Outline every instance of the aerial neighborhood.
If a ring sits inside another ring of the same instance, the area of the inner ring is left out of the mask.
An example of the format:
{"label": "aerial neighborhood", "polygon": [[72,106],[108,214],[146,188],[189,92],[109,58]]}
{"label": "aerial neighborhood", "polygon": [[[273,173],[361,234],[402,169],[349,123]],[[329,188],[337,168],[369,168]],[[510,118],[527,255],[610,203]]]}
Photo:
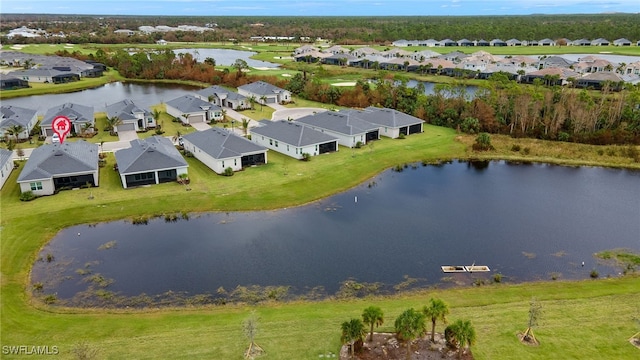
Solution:
{"label": "aerial neighborhood", "polygon": [[[191,156],[202,162],[215,173],[228,176],[247,167],[267,164],[269,149],[300,160],[337,151],[340,147],[357,148],[384,137],[394,139],[423,132],[423,120],[392,109],[371,107],[336,111],[320,111],[294,119],[282,120],[260,120],[241,133],[212,125],[225,119],[227,111],[241,111],[252,108],[256,104],[275,107],[292,101],[292,93],[262,80],[239,86],[237,90],[215,85],[166,101],[166,113],[186,126],[190,126],[199,131],[175,138],[158,136],[139,140],[134,133],[156,128],[159,124],[157,115],[127,99],[105,106],[108,121],[113,121],[112,133],[116,134],[133,133],[126,148],[115,151],[116,169],[124,189],[188,178],[188,164],[183,156]],[[392,43],[393,48],[379,50],[365,46],[350,49],[340,46],[322,46],[304,45],[293,50],[292,61],[395,71],[426,73],[457,77],[487,79],[494,73],[506,74],[509,79],[532,85],[539,79],[554,85],[599,89],[608,84],[617,90],[625,83],[640,84],[640,62],[616,63],[591,54],[575,60],[556,55],[535,57],[493,55],[484,50],[493,47],[526,46],[610,46],[610,42],[604,39],[571,41],[567,39],[530,41],[510,40],[429,40],[399,40]],[[81,140],[60,143],[51,124],[57,116],[65,116],[71,121],[71,135],[89,135],[95,131],[95,109],[91,106],[68,102],[46,110],[40,122],[40,136],[48,139],[48,143],[34,150],[17,179],[23,193],[31,191],[36,196],[53,194],[59,190],[85,186],[98,186],[99,146]],[[0,75],[2,90],[29,87],[29,83],[60,83],[76,81],[82,77],[101,77],[107,66],[100,63],[56,56],[42,56],[2,50],[0,57],[1,64],[23,68]],[[15,136],[16,140],[27,138],[38,122],[36,110],[3,104],[1,114],[0,137]],[[7,152],[1,151],[2,185],[13,168]],[[478,47],[483,49],[469,54],[458,51],[441,53],[433,50],[443,50],[452,46]],[[626,38],[613,41],[614,46],[633,46]],[[418,46],[427,49],[412,51],[403,49]]]}

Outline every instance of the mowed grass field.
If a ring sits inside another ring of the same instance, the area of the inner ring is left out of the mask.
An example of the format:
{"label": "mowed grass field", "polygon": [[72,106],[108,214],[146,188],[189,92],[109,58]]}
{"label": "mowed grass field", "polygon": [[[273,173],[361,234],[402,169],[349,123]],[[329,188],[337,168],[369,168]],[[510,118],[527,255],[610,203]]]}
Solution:
{"label": "mowed grass field", "polygon": [[[499,284],[473,288],[435,289],[386,297],[312,302],[270,303],[253,306],[244,304],[220,306],[132,310],[128,309],[69,309],[46,306],[31,297],[28,282],[29,270],[39,249],[60,230],[71,225],[184,211],[188,212],[272,209],[301,205],[355,186],[383,170],[403,163],[469,157],[467,141],[453,130],[426,125],[425,132],[400,140],[382,139],[370,147],[354,150],[342,148],[338,152],[315,157],[309,162],[297,161],[270,151],[267,165],[247,169],[230,177],[219,176],[193,158],[188,158],[191,192],[176,183],[124,190],[112,166],[115,160],[112,154],[107,155],[108,165],[100,170],[100,187],[64,192],[25,203],[18,201],[19,189],[15,182],[20,170],[12,173],[0,195],[2,235],[1,250],[1,306],[2,346],[58,346],[60,359],[73,359],[72,349],[82,341],[98,352],[98,359],[241,359],[248,342],[242,333],[242,322],[254,310],[259,317],[260,331],[255,341],[267,351],[263,359],[314,359],[340,350],[340,323],[360,315],[368,305],[379,305],[385,313],[385,323],[379,330],[392,331],[394,318],[409,307],[421,308],[431,296],[441,298],[451,305],[450,319],[470,319],[478,332],[478,343],[472,348],[477,359],[589,359],[635,359],[640,351],[627,341],[639,329],[633,319],[640,316],[640,277],[569,282],[530,283],[517,285]],[[516,334],[526,329],[529,303],[534,297],[543,306],[543,315],[534,333],[541,342],[539,348],[519,344]],[[2,359],[25,358],[4,353]]]}

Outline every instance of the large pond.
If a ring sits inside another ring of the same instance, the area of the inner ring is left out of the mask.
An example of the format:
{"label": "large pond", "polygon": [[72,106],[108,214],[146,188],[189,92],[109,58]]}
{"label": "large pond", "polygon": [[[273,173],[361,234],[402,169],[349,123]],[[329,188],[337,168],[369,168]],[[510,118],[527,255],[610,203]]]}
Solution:
{"label": "large pond", "polygon": [[[544,279],[584,279],[595,269],[602,276],[617,276],[620,270],[600,263],[592,256],[595,252],[615,248],[640,249],[640,172],[587,167],[577,168],[543,165],[516,165],[503,162],[481,163],[455,162],[439,166],[409,165],[402,172],[388,170],[354,189],[306,206],[275,211],[190,214],[188,219],[169,221],[163,217],[151,220],[145,225],[135,225],[126,220],[100,224],[75,226],[61,231],[42,250],[32,272],[32,282],[43,284],[43,294],[57,293],[58,299],[85,298],[88,290],[128,296],[183,292],[187,294],[214,294],[221,287],[228,290],[241,286],[291,286],[291,292],[301,294],[320,287],[327,294],[335,294],[347,278],[363,283],[382,283],[387,290],[407,280],[417,279],[413,286],[464,284],[492,280],[492,274],[500,273],[506,282],[520,282]],[[441,265],[472,265],[487,265],[492,272],[447,274],[441,272]]]}
{"label": "large pond", "polygon": [[190,53],[197,61],[202,62],[208,58],[213,58],[217,65],[226,66],[230,66],[234,64],[237,59],[241,59],[247,62],[248,66],[256,68],[275,68],[279,67],[279,64],[263,61],[251,59],[250,57],[257,54],[256,52],[227,49],[212,49],[202,48],[200,49],[177,49],[173,51],[177,54],[182,53]]}

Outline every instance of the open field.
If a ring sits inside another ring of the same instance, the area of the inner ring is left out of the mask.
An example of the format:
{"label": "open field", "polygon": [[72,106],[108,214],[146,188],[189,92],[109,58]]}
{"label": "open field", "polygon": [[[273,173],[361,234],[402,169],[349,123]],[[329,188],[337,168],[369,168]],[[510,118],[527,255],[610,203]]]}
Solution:
{"label": "open field", "polygon": [[[594,354],[601,358],[632,359],[638,351],[626,341],[637,331],[632,318],[639,315],[640,277],[574,282],[555,282],[425,291],[388,297],[286,304],[236,305],[200,308],[128,310],[60,309],[47,307],[32,299],[25,289],[29,268],[41,246],[61,229],[75,224],[100,222],[146,214],[151,215],[187,211],[275,209],[306,203],[359,184],[382,170],[401,163],[472,156],[464,145],[473,137],[458,137],[453,130],[426,125],[425,133],[410,136],[403,140],[384,139],[375,143],[375,147],[352,150],[341,148],[339,152],[316,157],[309,162],[297,161],[272,152],[267,165],[248,169],[231,177],[218,176],[193,158],[188,159],[192,191],[186,192],[181,185],[170,183],[128,190],[122,189],[116,172],[111,169],[115,157],[108,155],[108,164],[100,171],[100,188],[67,191],[27,203],[18,201],[19,190],[15,182],[19,171],[13,172],[1,194],[2,226],[1,260],[2,280],[2,345],[36,344],[58,346],[63,358],[72,358],[69,351],[81,340],[99,351],[100,358],[118,359],[123,357],[141,359],[171,358],[180,359],[202,358],[241,359],[246,342],[242,335],[241,324],[251,310],[256,310],[260,318],[260,333],[255,341],[268,351],[264,359],[315,359],[321,354],[337,353],[340,345],[340,323],[360,314],[364,307],[374,304],[385,310],[385,324],[380,330],[391,330],[394,317],[409,307],[422,307],[431,296],[441,297],[452,306],[451,319],[471,319],[478,332],[478,342],[473,351],[477,359],[588,358]],[[529,302],[533,296],[542,303],[544,315],[536,335],[543,344],[535,349],[518,343],[516,333],[525,329]],[[498,150],[508,146],[508,139],[494,139]],[[570,152],[560,152],[557,156],[573,156]],[[88,200],[89,190],[95,198]]]}

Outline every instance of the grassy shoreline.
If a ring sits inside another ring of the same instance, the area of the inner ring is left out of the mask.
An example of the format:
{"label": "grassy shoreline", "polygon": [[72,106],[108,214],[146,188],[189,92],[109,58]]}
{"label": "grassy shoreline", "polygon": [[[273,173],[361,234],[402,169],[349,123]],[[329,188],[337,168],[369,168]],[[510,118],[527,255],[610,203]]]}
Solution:
{"label": "grassy shoreline", "polygon": [[[529,283],[443,290],[431,289],[413,293],[363,299],[263,304],[256,306],[241,304],[213,307],[144,310],[66,309],[45,306],[34,301],[26,288],[31,265],[41,247],[61,229],[77,224],[102,222],[146,214],[151,215],[181,211],[191,212],[272,209],[302,205],[350,188],[397,164],[473,158],[503,158],[547,162],[555,156],[555,162],[640,169],[640,165],[622,157],[603,158],[597,161],[597,147],[587,146],[579,151],[596,154],[592,160],[571,160],[572,153],[546,154],[542,151],[558,144],[545,142],[534,148],[535,140],[492,137],[496,151],[483,154],[472,153],[467,148],[473,137],[456,134],[454,130],[427,125],[424,133],[397,140],[383,139],[370,148],[351,150],[342,148],[336,153],[317,157],[308,163],[291,160],[282,155],[272,154],[266,166],[246,170],[228,178],[216,175],[197,161],[189,159],[192,191],[186,193],[180,185],[168,183],[152,187],[127,190],[121,189],[118,178],[109,165],[100,171],[100,187],[92,189],[94,200],[86,199],[90,190],[67,191],[27,203],[18,201],[19,188],[14,184],[19,171],[13,172],[0,196],[2,217],[1,270],[2,345],[47,344],[60,346],[64,358],[71,358],[69,350],[81,339],[98,349],[102,358],[122,358],[124,348],[128,358],[152,359],[160,357],[183,358],[205,357],[240,359],[245,342],[241,334],[241,323],[252,308],[258,310],[263,331],[256,341],[269,352],[264,359],[318,358],[319,354],[339,351],[339,324],[349,318],[358,316],[364,307],[373,304],[383,307],[387,321],[381,330],[391,330],[394,315],[411,306],[420,307],[432,296],[442,297],[453,306],[451,318],[470,318],[481,335],[474,350],[477,359],[528,358],[548,358],[560,352],[574,358],[585,358],[596,352],[606,358],[631,358],[636,350],[625,340],[636,332],[631,316],[640,312],[635,300],[640,293],[640,280],[637,276],[593,281]],[[548,317],[536,334],[544,344],[537,349],[522,346],[516,341],[515,332],[525,329],[528,302],[532,297],[541,300]],[[532,149],[530,155],[511,154],[509,144],[516,141]],[[580,319],[579,327],[566,319]],[[108,162],[115,161],[110,153]],[[307,340],[300,341],[302,332]]]}

